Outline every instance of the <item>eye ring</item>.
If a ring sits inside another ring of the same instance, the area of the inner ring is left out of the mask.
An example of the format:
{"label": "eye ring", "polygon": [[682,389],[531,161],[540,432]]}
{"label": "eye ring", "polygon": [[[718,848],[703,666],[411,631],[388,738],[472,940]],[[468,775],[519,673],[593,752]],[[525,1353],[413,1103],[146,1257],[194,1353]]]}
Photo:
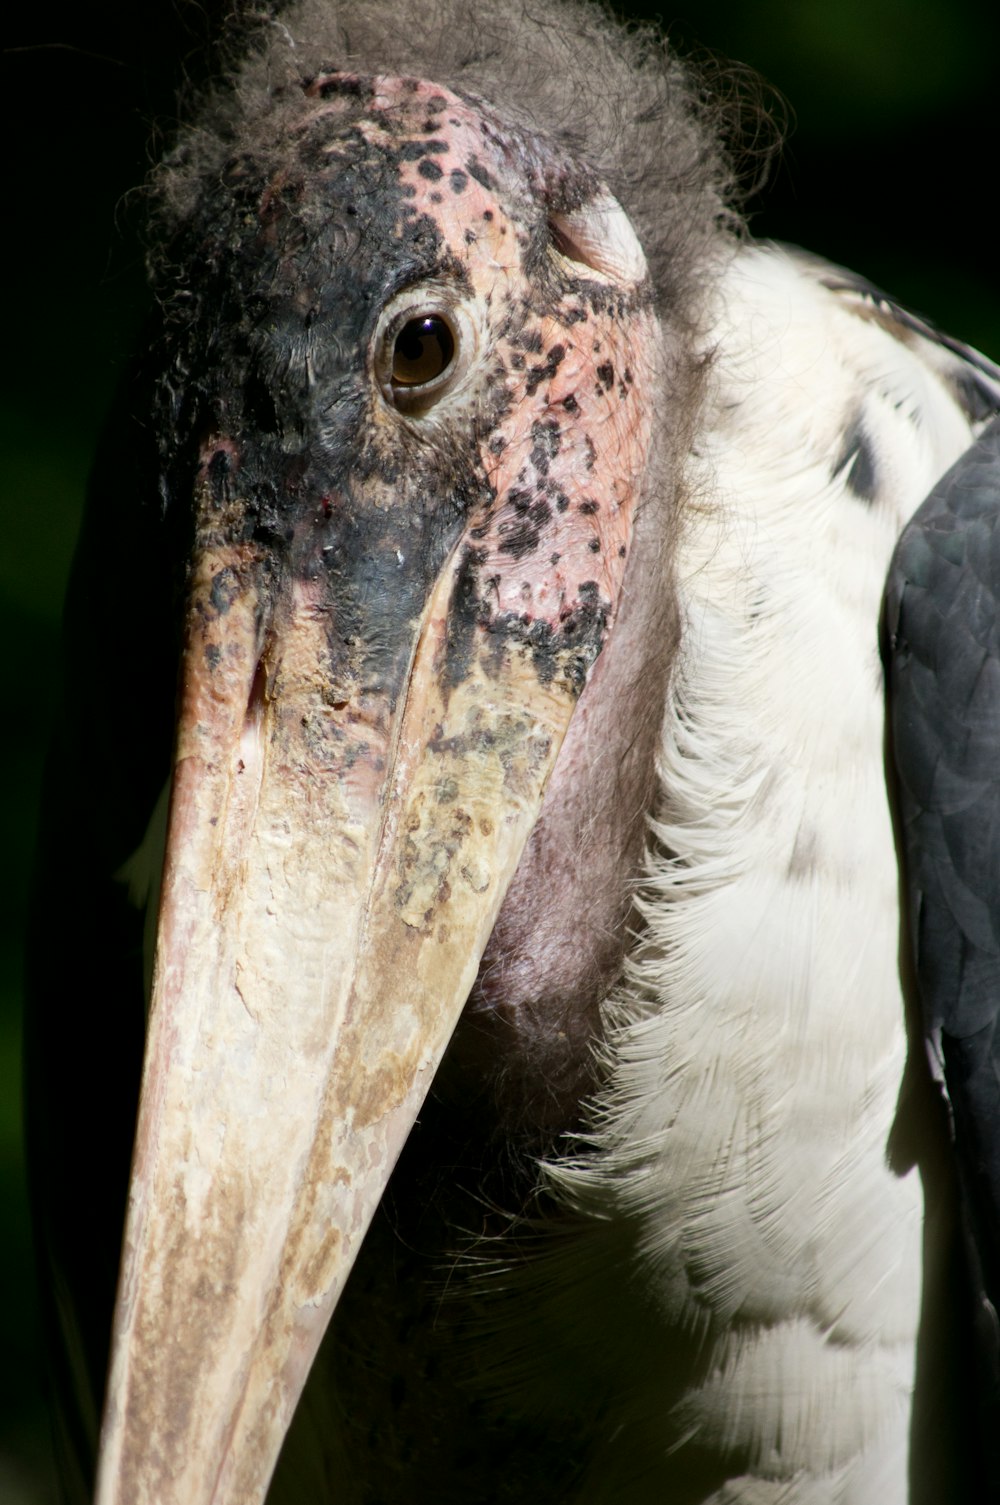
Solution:
{"label": "eye ring", "polygon": [[449,288],[431,282],[421,287],[411,287],[391,301],[382,312],[374,340],[374,375],[384,402],[402,414],[418,418],[428,415],[443,398],[452,396],[464,386],[481,343],[480,330],[473,314]]}

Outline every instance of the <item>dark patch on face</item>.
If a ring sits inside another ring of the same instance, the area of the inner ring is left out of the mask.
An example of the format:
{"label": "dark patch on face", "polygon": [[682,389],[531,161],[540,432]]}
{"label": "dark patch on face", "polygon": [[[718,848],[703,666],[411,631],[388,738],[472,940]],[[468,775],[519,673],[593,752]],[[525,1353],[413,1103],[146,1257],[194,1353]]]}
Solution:
{"label": "dark patch on face", "polygon": [[204,655],[206,663],[211,670],[217,669],[222,657],[221,649],[215,644],[209,644],[205,645]]}
{"label": "dark patch on face", "polygon": [[865,430],[863,415],[860,411],[844,436],[844,442],[832,471],[835,477],[848,470],[847,483],[857,498],[870,504],[877,500],[879,485],[876,450]]}
{"label": "dark patch on face", "polygon": [[600,552],[601,545],[599,540],[595,538],[589,542],[588,547],[590,551],[596,553]]}
{"label": "dark patch on face", "polygon": [[429,158],[422,158],[419,162],[417,168],[419,175],[429,182],[437,182],[441,180],[444,174],[442,168],[436,162]]}
{"label": "dark patch on face", "polygon": [[476,628],[487,616],[480,594],[480,571],[487,556],[485,551],[467,547],[463,550],[456,576],[448,611],[445,653],[445,669],[441,681],[446,690],[456,687],[467,678],[471,667]]}
{"label": "dark patch on face", "polygon": [[540,331],[536,328],[529,328],[518,335],[514,341],[521,349],[530,354],[541,354],[543,347],[543,343]]}
{"label": "dark patch on face", "polygon": [[553,378],[566,353],[565,348],[562,344],[556,344],[550,348],[544,363],[533,367],[529,370],[526,383],[527,395],[532,396],[542,382]]}
{"label": "dark patch on face", "polygon": [[490,622],[487,629],[495,641],[494,656],[498,661],[504,657],[507,643],[514,642],[527,646],[531,652],[533,665],[541,683],[548,684],[560,677],[577,695],[583,690],[588,674],[602,647],[607,629],[607,605],[601,600],[597,582],[585,582],[579,589],[577,606],[562,619],[556,629],[548,622],[508,613]]}
{"label": "dark patch on face", "polygon": [[579,513],[583,515],[595,515],[599,510],[599,504],[590,498],[582,501],[578,509]]}
{"label": "dark patch on face", "polygon": [[449,177],[449,184],[452,191],[457,195],[463,193],[467,187],[468,179],[467,174],[460,169],[451,169]]}
{"label": "dark patch on face", "polygon": [[531,462],[538,474],[543,477],[548,475],[551,462],[558,454],[561,444],[561,433],[558,422],[553,419],[535,421],[532,425],[531,435],[532,445],[530,456]]}
{"label": "dark patch on face", "polygon": [[236,572],[227,567],[219,571],[213,579],[209,596],[211,606],[219,616],[225,616],[240,593],[240,584]]}
{"label": "dark patch on face", "polygon": [[584,445],[586,453],[585,467],[589,473],[594,469],[597,457],[596,448],[592,439],[588,433],[584,437]]}
{"label": "dark patch on face", "polygon": [[571,327],[575,324],[584,322],[590,317],[588,308],[574,304],[560,312],[560,322],[567,327]]}
{"label": "dark patch on face", "polygon": [[232,465],[231,456],[226,450],[220,449],[214,453],[207,467],[207,474],[213,498],[217,504],[230,500],[230,489],[229,482]]}
{"label": "dark patch on face", "polygon": [[613,365],[609,362],[604,362],[596,368],[596,375],[601,388],[605,391],[609,391],[614,384],[614,370]]}
{"label": "dark patch on face", "polygon": [[495,188],[495,181],[492,176],[482,164],[475,158],[470,158],[466,163],[466,170],[471,177],[484,188],[491,191]]}
{"label": "dark patch on face", "polygon": [[573,414],[580,409],[574,394],[570,393],[563,400],[563,406],[566,411]]}
{"label": "dark patch on face", "polygon": [[518,516],[517,522],[504,522],[499,525],[500,538],[499,551],[518,560],[537,549],[540,542],[541,531],[551,518],[551,508],[547,499],[543,496],[530,503],[525,494],[514,501],[514,493],[510,494]]}

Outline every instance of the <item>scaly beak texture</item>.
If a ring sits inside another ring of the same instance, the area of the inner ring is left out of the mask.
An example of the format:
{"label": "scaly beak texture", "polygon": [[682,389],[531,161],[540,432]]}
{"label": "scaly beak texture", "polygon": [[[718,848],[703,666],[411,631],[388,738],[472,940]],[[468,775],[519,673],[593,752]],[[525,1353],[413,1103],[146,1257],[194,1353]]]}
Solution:
{"label": "scaly beak texture", "polygon": [[[493,510],[467,519],[394,661],[410,663],[400,685],[331,687],[328,611],[309,572],[268,576],[263,544],[202,527],[190,578],[173,787],[142,1098],[132,1174],[97,1495],[100,1505],[246,1505],[262,1500],[300,1391],[370,1220],[474,981],[482,953],[537,813],[583,680],[576,640],[549,637],[542,666],[528,611],[507,635],[481,610],[463,645],[459,674],[449,642],[473,547],[482,574],[494,560],[496,601],[533,587],[559,628],[580,605],[603,611],[595,653],[614,612],[631,530],[631,502],[648,446],[649,416],[631,396],[630,418],[604,428],[613,482],[588,458],[589,507],[539,521],[532,559],[503,550],[515,485],[531,446],[504,441],[506,458],[491,461]],[[568,355],[531,385],[527,425],[611,402],[586,342],[602,329],[577,315],[562,328]],[[585,589],[555,591],[545,560],[561,550],[595,578]],[[652,319],[642,315],[643,340],[625,356],[640,377]],[[562,444],[567,474],[579,465],[569,426]],[[562,387],[577,372],[580,398],[567,404]],[[517,414],[502,420],[514,437]]]}

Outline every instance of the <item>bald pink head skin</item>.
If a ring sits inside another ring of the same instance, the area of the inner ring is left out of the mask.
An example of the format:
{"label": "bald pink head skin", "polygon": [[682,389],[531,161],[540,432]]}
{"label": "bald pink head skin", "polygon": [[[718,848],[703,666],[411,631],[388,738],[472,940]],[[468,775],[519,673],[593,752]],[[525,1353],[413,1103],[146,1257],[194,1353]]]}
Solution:
{"label": "bald pink head skin", "polygon": [[[641,249],[622,211],[601,184],[542,138],[507,126],[487,107],[411,79],[313,77],[275,138],[210,178],[182,233],[165,338],[164,393],[202,361],[198,404],[171,410],[165,489],[191,512],[193,537],[172,801],[145,1067],[96,1497],[102,1505],[252,1505],[263,1497],[304,1380],[370,1220],[474,982],[588,679],[636,692],[644,662],[634,606],[615,658],[616,622],[650,445],[658,340]],[[596,769],[628,739],[611,710],[580,705],[601,756],[578,744],[570,766]],[[416,380],[400,349],[431,321],[430,375]],[[555,830],[569,830],[562,794]]]}

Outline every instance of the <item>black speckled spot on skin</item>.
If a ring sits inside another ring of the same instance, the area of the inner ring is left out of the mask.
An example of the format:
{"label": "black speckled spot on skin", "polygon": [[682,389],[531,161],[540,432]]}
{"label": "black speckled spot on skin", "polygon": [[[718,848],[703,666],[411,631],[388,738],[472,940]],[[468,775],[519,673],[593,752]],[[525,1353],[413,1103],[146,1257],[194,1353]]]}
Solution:
{"label": "black speckled spot on skin", "polygon": [[449,184],[453,193],[460,194],[464,192],[468,183],[468,177],[466,173],[459,169],[452,169],[449,176]]}
{"label": "black speckled spot on skin", "polygon": [[860,411],[846,433],[843,445],[833,468],[835,478],[848,469],[847,483],[854,495],[860,500],[869,504],[877,500],[879,484],[876,451],[865,429],[863,415]]}
{"label": "black speckled spot on skin", "polygon": [[588,673],[600,652],[607,628],[607,606],[601,599],[597,582],[587,581],[579,587],[579,603],[574,611],[561,620],[557,629],[544,622],[510,614],[499,617],[489,625],[496,644],[495,657],[498,664],[503,660],[508,642],[523,644],[530,649],[535,669],[541,682],[547,684],[560,677],[576,695],[584,688]]}
{"label": "black speckled spot on skin", "polygon": [[240,592],[240,583],[236,572],[229,568],[223,568],[214,577],[210,591],[210,604],[219,616],[226,615]]}
{"label": "black speckled spot on skin", "polygon": [[431,182],[438,182],[444,175],[441,167],[430,158],[424,158],[418,162],[417,170],[422,177]]}
{"label": "black speckled spot on skin", "polygon": [[547,354],[544,364],[531,367],[527,375],[526,389],[527,395],[532,396],[542,382],[546,380],[551,380],[565,357],[565,347],[561,344],[553,345]]}
{"label": "black speckled spot on skin", "polygon": [[538,420],[533,423],[531,432],[532,448],[530,456],[531,462],[540,476],[547,476],[551,462],[557,456],[561,442],[561,434],[558,422],[554,418],[544,421]]}
{"label": "black speckled spot on skin", "polygon": [[477,159],[473,158],[466,163],[466,170],[470,176],[483,187],[488,190],[493,190],[496,185],[492,175],[479,163]]}
{"label": "black speckled spot on skin", "polygon": [[517,523],[501,524],[500,531],[502,535],[499,547],[500,552],[519,560],[538,548],[542,529],[551,517],[551,509],[546,499],[542,498],[529,505],[521,507],[515,504],[516,510],[523,515]]}

